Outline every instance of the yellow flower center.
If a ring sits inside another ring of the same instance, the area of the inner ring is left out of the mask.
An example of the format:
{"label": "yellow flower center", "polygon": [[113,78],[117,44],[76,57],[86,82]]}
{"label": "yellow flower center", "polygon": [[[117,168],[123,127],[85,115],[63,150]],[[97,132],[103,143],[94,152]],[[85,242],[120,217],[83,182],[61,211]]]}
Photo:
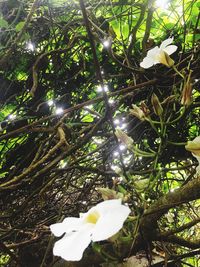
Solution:
{"label": "yellow flower center", "polygon": [[87,214],[89,215],[85,218],[85,222],[88,223],[96,224],[100,216],[100,214],[96,211],[91,212],[93,213]]}
{"label": "yellow flower center", "polygon": [[164,51],[161,51],[157,56],[157,57],[159,61],[159,62],[168,67],[170,67],[174,65],[174,60],[172,60],[168,54]]}

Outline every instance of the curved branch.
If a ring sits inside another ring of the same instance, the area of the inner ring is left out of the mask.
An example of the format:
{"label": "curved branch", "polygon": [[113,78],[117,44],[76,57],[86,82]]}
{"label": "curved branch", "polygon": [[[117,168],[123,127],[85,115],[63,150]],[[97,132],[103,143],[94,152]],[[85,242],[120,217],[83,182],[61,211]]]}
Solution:
{"label": "curved branch", "polygon": [[[141,235],[138,235],[137,240],[134,245],[133,250],[134,252],[135,247],[141,247],[144,242],[144,239],[149,241],[154,240],[158,240],[160,237],[158,231],[157,232],[158,227],[157,223],[160,218],[166,213],[167,213],[169,209],[173,207],[178,206],[184,203],[188,203],[190,201],[195,200],[200,198],[200,176],[197,176],[196,178],[189,182],[185,185],[178,189],[173,192],[170,192],[159,199],[152,204],[149,208],[145,210],[141,218],[140,225],[140,231]],[[169,240],[168,240],[166,236],[166,241],[172,242],[170,240],[174,241],[178,240],[175,236],[169,236]],[[200,245],[195,243],[193,248],[196,248]],[[191,246],[192,248],[192,243]]]}
{"label": "curved branch", "polygon": [[191,181],[187,184],[173,192],[170,192],[159,199],[151,206],[145,211],[143,216],[144,222],[149,220],[154,223],[156,223],[159,218],[163,215],[171,208],[193,200],[200,198],[200,176],[197,176],[196,178]]}
{"label": "curved branch", "polygon": [[200,240],[196,241],[193,241],[187,240],[183,238],[173,235],[171,236],[166,237],[159,239],[161,238],[156,239],[160,241],[164,241],[168,242],[182,246],[193,249],[197,249],[200,248]]}
{"label": "curved branch", "polygon": [[167,237],[172,235],[176,233],[178,233],[186,229],[188,229],[197,224],[200,222],[200,218],[198,218],[194,220],[186,224],[185,224],[178,228],[174,230],[169,231],[164,233],[161,233],[160,235],[161,239],[163,237]]}

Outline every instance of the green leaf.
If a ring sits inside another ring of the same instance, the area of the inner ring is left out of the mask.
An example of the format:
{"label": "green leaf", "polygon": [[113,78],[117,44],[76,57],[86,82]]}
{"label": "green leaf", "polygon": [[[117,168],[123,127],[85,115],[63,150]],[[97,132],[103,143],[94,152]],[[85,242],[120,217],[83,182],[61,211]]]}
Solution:
{"label": "green leaf", "polygon": [[0,28],[8,28],[8,22],[7,21],[0,17]]}
{"label": "green leaf", "polygon": [[17,32],[20,32],[21,30],[24,26],[25,22],[23,21],[22,21],[18,23],[15,28]]}
{"label": "green leaf", "polygon": [[168,29],[172,29],[174,27],[174,23],[170,22],[169,22],[165,24],[166,28]]}
{"label": "green leaf", "polygon": [[92,247],[95,252],[100,253],[101,253],[102,248],[101,247],[98,243],[92,243]]}
{"label": "green leaf", "polygon": [[89,113],[88,115],[84,116],[82,120],[80,121],[85,122],[93,122],[94,119],[93,118]]}
{"label": "green leaf", "polygon": [[121,193],[126,195],[127,194],[127,190],[121,185],[118,185],[118,189],[120,193],[121,191]]}

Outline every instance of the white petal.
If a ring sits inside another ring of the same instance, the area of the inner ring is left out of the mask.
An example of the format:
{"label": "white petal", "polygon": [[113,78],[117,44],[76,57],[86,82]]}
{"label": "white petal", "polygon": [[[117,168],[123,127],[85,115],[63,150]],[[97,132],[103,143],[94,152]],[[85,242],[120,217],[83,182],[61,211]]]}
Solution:
{"label": "white petal", "polygon": [[159,55],[160,50],[158,46],[154,47],[154,48],[149,50],[147,53],[147,57],[153,57],[153,58],[157,56],[158,53]]}
{"label": "white petal", "polygon": [[199,164],[196,168],[196,171],[199,175],[200,173],[200,166]]}
{"label": "white petal", "polygon": [[198,136],[195,138],[194,139],[192,142],[197,143],[197,146],[200,142],[200,136]]}
{"label": "white petal", "polygon": [[173,38],[169,38],[165,40],[161,43],[160,48],[162,49],[167,48],[165,47],[169,45],[173,42]]}
{"label": "white petal", "polygon": [[70,232],[74,230],[78,230],[81,226],[82,224],[82,220],[79,219],[81,218],[69,217],[67,218],[65,218],[62,223],[60,223],[52,224],[50,227],[51,232],[56,236],[58,237],[62,235],[64,233]]}
{"label": "white petal", "polygon": [[141,67],[144,68],[149,68],[153,66],[154,64],[154,59],[150,57],[145,57],[141,63],[140,64]]}
{"label": "white petal", "polygon": [[122,205],[118,205],[120,206],[115,206],[111,209],[108,210],[106,209],[97,222],[92,232],[92,241],[98,241],[105,240],[117,233],[123,226],[124,221],[126,220],[130,212],[130,211],[129,207]]}
{"label": "white petal", "polygon": [[102,210],[109,209],[115,206],[120,206],[122,201],[121,199],[111,199],[113,200],[108,200],[101,202],[94,207],[94,209],[100,212],[100,214]]}
{"label": "white petal", "polygon": [[169,45],[171,46],[167,46],[166,48],[162,49],[169,55],[173,54],[177,49],[178,47],[175,45]]}
{"label": "white petal", "polygon": [[144,68],[148,68],[154,65],[155,64],[159,63],[159,61],[157,59],[157,55],[159,54],[160,50],[157,45],[156,47],[155,47],[147,52],[147,55],[140,64],[141,67]]}
{"label": "white petal", "polygon": [[53,253],[54,255],[62,257],[64,260],[69,261],[78,261],[82,258],[84,250],[87,248],[91,241],[91,233],[93,227],[95,227],[91,224],[85,224],[80,230],[76,232],[72,232],[72,233],[68,235],[66,234],[63,238],[56,242],[53,249]]}

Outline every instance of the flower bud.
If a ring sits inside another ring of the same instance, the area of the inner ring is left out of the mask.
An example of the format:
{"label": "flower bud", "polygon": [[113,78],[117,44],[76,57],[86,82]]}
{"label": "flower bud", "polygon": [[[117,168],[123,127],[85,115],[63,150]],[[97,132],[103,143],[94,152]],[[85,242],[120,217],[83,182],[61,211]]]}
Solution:
{"label": "flower bud", "polygon": [[185,106],[189,106],[192,102],[192,86],[190,77],[191,75],[191,71],[190,73],[187,80],[184,84],[183,90],[182,93],[181,104]]}
{"label": "flower bud", "polygon": [[117,192],[114,190],[107,188],[98,188],[97,191],[98,189],[99,193],[101,193],[103,200],[118,199],[123,199],[124,195],[122,193],[118,192]]}
{"label": "flower bud", "polygon": [[139,106],[133,105],[132,104],[133,109],[130,109],[130,114],[136,117],[142,121],[145,121],[143,120],[147,119],[147,117],[150,112],[148,108],[144,102],[141,102],[141,108],[137,107]]}
{"label": "flower bud", "polygon": [[168,67],[172,67],[174,64],[174,60],[170,58],[170,56],[163,50],[159,53],[158,58],[159,62],[164,65]]}
{"label": "flower bud", "polygon": [[142,110],[145,116],[148,116],[150,112],[149,108],[148,107],[143,100],[140,105],[141,106],[141,110]]}
{"label": "flower bud", "polygon": [[163,113],[163,109],[159,100],[156,94],[153,93],[152,97],[151,98],[151,102],[153,106],[154,112],[155,114],[159,116]]}
{"label": "flower bud", "polygon": [[131,109],[129,110],[131,115],[135,116],[136,117],[142,121],[146,120],[145,119],[145,115],[143,111],[142,112],[142,108],[141,110],[138,106],[135,105],[132,105],[133,109]]}

